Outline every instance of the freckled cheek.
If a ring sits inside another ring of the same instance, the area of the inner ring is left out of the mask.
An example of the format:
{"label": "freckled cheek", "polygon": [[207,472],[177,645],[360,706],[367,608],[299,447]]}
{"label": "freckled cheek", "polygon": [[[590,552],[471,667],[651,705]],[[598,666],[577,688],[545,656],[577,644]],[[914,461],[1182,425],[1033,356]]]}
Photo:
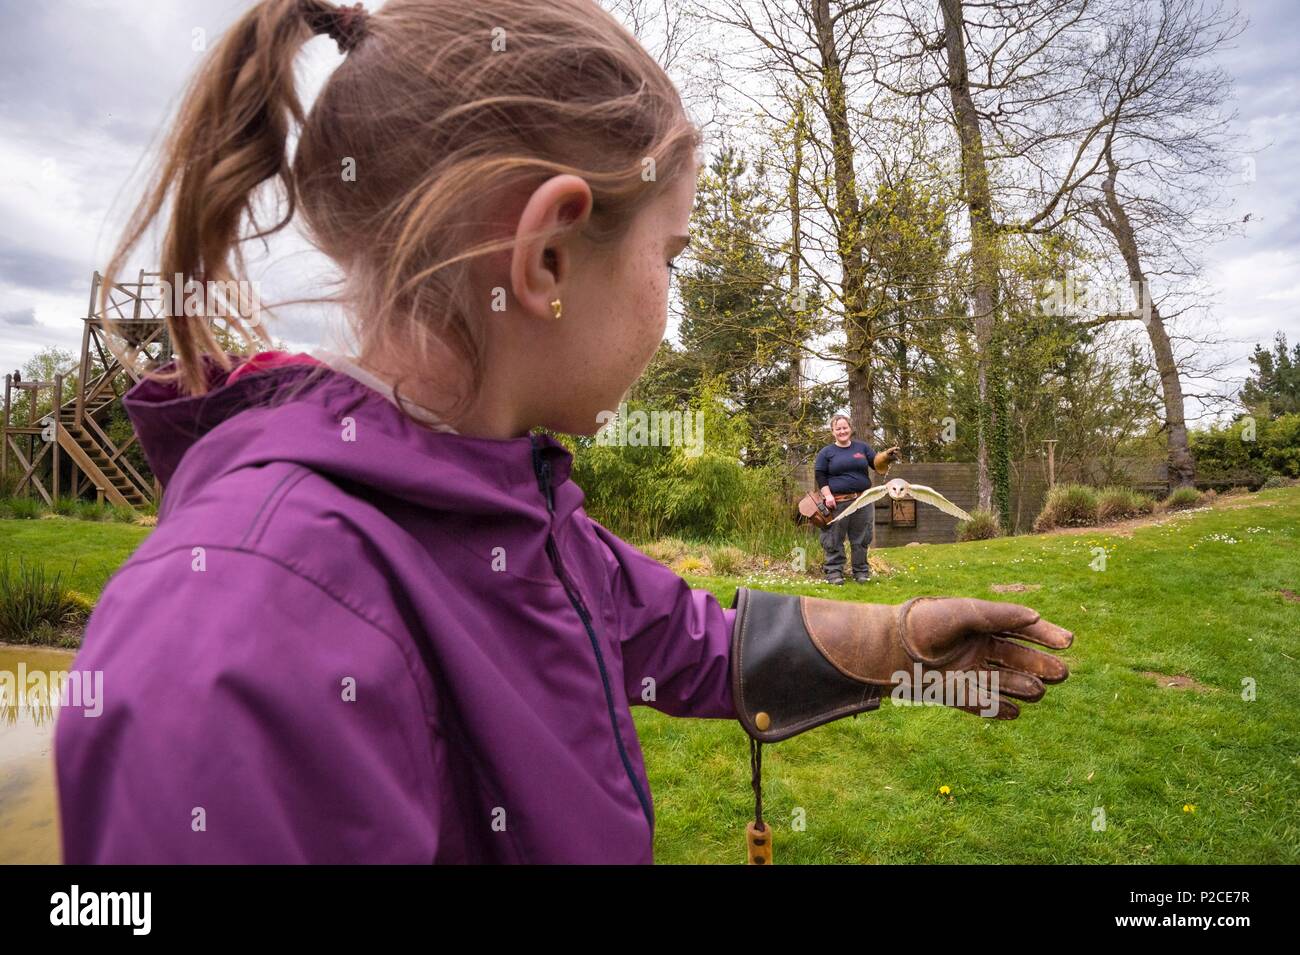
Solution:
{"label": "freckled cheek", "polygon": [[607,343],[601,350],[606,360],[614,360],[609,369],[622,368],[621,376],[631,373],[639,374],[650,361],[662,340],[667,323],[667,286],[663,278],[648,270],[632,276],[624,287],[629,293],[614,301],[604,316],[606,322],[604,338]]}
{"label": "freckled cheek", "polygon": [[645,302],[639,313],[641,320],[640,338],[644,349],[652,356],[662,339],[667,326],[667,287],[665,282],[652,280],[646,290]]}

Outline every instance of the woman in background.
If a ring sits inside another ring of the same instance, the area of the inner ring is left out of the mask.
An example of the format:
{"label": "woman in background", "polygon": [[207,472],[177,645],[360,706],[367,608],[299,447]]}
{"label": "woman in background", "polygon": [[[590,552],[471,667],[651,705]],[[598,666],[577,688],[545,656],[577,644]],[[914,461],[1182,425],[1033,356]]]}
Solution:
{"label": "woman in background", "polygon": [[[832,418],[831,429],[834,441],[821,449],[813,462],[816,483],[828,508],[833,509],[840,503],[851,501],[873,485],[868,468],[885,475],[891,463],[899,459],[899,447],[892,447],[877,454],[866,442],[853,440],[853,427],[847,415],[837,415]],[[849,541],[852,558],[852,572],[856,582],[867,582],[870,576],[868,550],[873,532],[875,507],[863,507],[843,520],[829,524],[819,531],[825,555],[824,572],[827,582],[836,585],[844,585],[845,539]]]}

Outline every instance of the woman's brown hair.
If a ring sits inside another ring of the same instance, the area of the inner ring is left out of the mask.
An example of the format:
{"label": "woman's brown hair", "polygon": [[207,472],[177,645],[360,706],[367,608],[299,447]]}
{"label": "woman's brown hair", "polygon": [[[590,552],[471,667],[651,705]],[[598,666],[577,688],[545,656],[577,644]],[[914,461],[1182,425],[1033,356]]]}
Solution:
{"label": "woman's brown hair", "polygon": [[[392,0],[371,14],[347,17],[349,50],[306,115],[294,87],[294,59],[308,39],[328,29],[337,40],[340,9],[319,0],[263,0],[243,15],[219,40],[187,91],[169,133],[162,161],[105,272],[104,292],[153,222],[166,225],[159,266],[164,281],[178,275],[199,286],[248,280],[240,243],[281,231],[300,210],[307,236],[344,271],[343,292],[361,354],[403,355],[411,369],[431,367],[434,354],[452,355],[470,383],[449,415],[470,401],[481,385],[480,330],[470,318],[486,304],[469,302],[468,265],[477,257],[511,248],[514,236],[469,246],[489,202],[516,200],[553,175],[571,173],[588,181],[594,198],[587,234],[595,241],[618,241],[636,213],[672,176],[688,172],[701,139],[669,77],[633,37],[593,0]],[[189,395],[206,392],[205,355],[228,371],[233,365],[208,323],[168,312],[166,321],[178,367],[171,375]],[[269,181],[277,188],[278,214],[270,225],[258,226],[253,207],[260,188]],[[239,313],[225,319],[248,345],[270,342],[261,322]],[[301,127],[293,160],[286,154],[294,125]]]}

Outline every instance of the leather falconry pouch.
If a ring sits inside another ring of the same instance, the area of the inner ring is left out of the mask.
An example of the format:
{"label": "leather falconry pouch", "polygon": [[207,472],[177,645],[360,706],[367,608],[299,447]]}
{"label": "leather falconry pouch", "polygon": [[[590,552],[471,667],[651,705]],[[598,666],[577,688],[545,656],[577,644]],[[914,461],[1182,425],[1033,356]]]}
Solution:
{"label": "leather falconry pouch", "polygon": [[833,515],[829,508],[825,504],[821,496],[815,492],[808,492],[798,503],[798,512],[800,516],[815,526],[820,528],[828,525]]}

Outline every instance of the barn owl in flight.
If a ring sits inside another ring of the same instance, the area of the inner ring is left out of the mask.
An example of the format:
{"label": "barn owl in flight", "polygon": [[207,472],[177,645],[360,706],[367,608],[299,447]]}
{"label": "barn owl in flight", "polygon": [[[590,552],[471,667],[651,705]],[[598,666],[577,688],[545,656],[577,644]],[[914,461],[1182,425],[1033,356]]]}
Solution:
{"label": "barn owl in flight", "polygon": [[914,499],[931,505],[963,521],[970,521],[972,516],[928,486],[909,483],[902,479],[893,479],[884,484],[868,489],[841,511],[828,523],[833,523],[850,515],[860,508],[873,504],[887,495],[893,499]]}

